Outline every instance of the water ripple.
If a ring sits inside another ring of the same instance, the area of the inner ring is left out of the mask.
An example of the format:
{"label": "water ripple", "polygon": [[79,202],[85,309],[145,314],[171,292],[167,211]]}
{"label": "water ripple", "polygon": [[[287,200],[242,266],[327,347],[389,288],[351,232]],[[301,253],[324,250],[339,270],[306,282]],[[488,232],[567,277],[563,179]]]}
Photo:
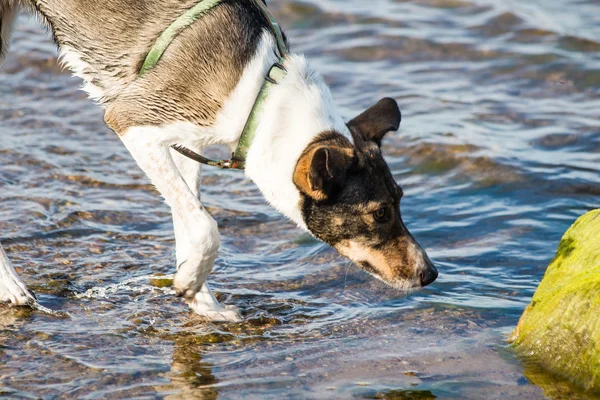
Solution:
{"label": "water ripple", "polygon": [[[332,250],[303,233],[267,206],[255,186],[235,172],[205,169],[202,200],[221,225],[222,248],[210,281],[220,301],[239,307],[245,321],[232,324],[212,324],[191,313],[169,286],[175,266],[170,212],[118,140],[103,124],[102,112],[76,90],[80,84],[57,65],[55,47],[32,20],[21,19],[8,57],[0,72],[0,238],[22,277],[38,294],[39,310],[0,308],[0,396],[31,397],[130,397],[387,398],[543,398],[542,390],[530,384],[518,360],[504,349],[504,340],[533,293],[565,229],[577,216],[597,206],[600,188],[600,23],[597,0],[506,1],[478,0],[380,0],[375,3],[356,0],[281,0],[269,2],[290,37],[293,49],[304,53],[324,75],[344,115],[349,119],[383,96],[396,97],[403,111],[402,129],[386,138],[383,149],[395,177],[406,192],[401,209],[407,225],[437,265],[442,275],[433,286],[410,293],[393,291],[340,258]],[[573,391],[558,381],[555,390]]]}

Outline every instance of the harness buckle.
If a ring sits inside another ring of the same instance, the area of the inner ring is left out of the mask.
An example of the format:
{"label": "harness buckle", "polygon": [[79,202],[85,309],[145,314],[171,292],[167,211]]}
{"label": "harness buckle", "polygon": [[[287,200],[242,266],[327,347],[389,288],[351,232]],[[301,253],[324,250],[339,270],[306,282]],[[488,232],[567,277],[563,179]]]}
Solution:
{"label": "harness buckle", "polygon": [[283,65],[284,64],[278,61],[274,63],[273,66],[275,66],[286,72],[288,72],[287,68]]}

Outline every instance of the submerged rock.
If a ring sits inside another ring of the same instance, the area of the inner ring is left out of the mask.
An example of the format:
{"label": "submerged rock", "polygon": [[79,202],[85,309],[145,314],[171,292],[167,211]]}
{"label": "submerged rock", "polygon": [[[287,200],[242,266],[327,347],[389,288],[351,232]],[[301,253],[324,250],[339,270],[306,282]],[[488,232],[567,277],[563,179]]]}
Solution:
{"label": "submerged rock", "polygon": [[556,256],[548,268],[543,279],[510,339],[523,357],[554,374],[569,380],[587,390],[600,391],[600,210],[594,210],[579,218],[565,234],[560,242]]}

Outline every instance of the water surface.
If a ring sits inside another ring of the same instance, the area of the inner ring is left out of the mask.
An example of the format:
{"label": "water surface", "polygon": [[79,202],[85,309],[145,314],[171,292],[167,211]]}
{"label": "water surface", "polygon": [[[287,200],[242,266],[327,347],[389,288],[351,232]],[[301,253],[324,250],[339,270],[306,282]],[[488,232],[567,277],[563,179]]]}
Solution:
{"label": "water surface", "polygon": [[37,398],[219,398],[353,398],[406,399],[458,398],[489,399],[587,398],[560,381],[522,364],[504,343],[539,282],[563,232],[578,216],[600,204],[600,6],[596,0],[495,1],[491,0],[304,0],[274,0],[269,3],[286,29],[294,50],[305,53],[326,78],[344,115],[349,119],[384,96],[396,97],[404,114],[401,131],[385,139],[385,154],[405,194],[401,208],[407,225],[437,264],[441,274],[435,285],[408,295],[384,287],[296,228],[265,204],[257,189],[239,173],[205,169],[202,199],[220,224],[223,246],[210,281],[223,303],[238,305],[246,320],[238,324],[209,324],[192,314],[155,275],[174,273],[174,242],[169,211],[117,138],[103,123],[102,112],[77,89],[81,83],[56,65],[54,44],[33,19],[21,18],[7,59],[0,72],[0,240],[26,283],[36,292],[43,306],[71,315],[66,319],[41,312],[0,306],[0,395]]}

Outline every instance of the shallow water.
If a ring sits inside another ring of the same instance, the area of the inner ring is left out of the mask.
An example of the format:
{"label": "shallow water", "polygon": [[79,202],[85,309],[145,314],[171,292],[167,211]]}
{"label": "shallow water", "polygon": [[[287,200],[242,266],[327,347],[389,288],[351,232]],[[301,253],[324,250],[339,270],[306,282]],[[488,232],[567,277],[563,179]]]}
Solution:
{"label": "shallow water", "polygon": [[203,199],[220,224],[224,244],[210,281],[222,302],[238,306],[246,319],[240,324],[209,324],[192,314],[155,275],[174,272],[174,243],[169,211],[117,139],[103,124],[102,112],[77,90],[80,83],[56,65],[54,45],[33,20],[21,18],[8,58],[0,71],[0,239],[17,269],[45,306],[69,317],[0,306],[0,396],[87,398],[169,397],[174,398],[346,398],[415,399],[452,398],[587,398],[565,384],[529,366],[524,367],[504,343],[540,280],[563,232],[578,216],[600,204],[600,6],[596,0],[532,0],[528,2],[481,0],[345,0],[272,0],[270,4],[291,39],[294,50],[305,53],[326,78],[344,115],[351,117],[383,96],[396,97],[403,111],[402,130],[386,139],[385,154],[405,192],[401,211],[408,226],[438,266],[441,276],[431,287],[409,294],[397,293],[352,267],[324,245],[309,238],[265,204],[256,188],[239,173],[205,169]]}

